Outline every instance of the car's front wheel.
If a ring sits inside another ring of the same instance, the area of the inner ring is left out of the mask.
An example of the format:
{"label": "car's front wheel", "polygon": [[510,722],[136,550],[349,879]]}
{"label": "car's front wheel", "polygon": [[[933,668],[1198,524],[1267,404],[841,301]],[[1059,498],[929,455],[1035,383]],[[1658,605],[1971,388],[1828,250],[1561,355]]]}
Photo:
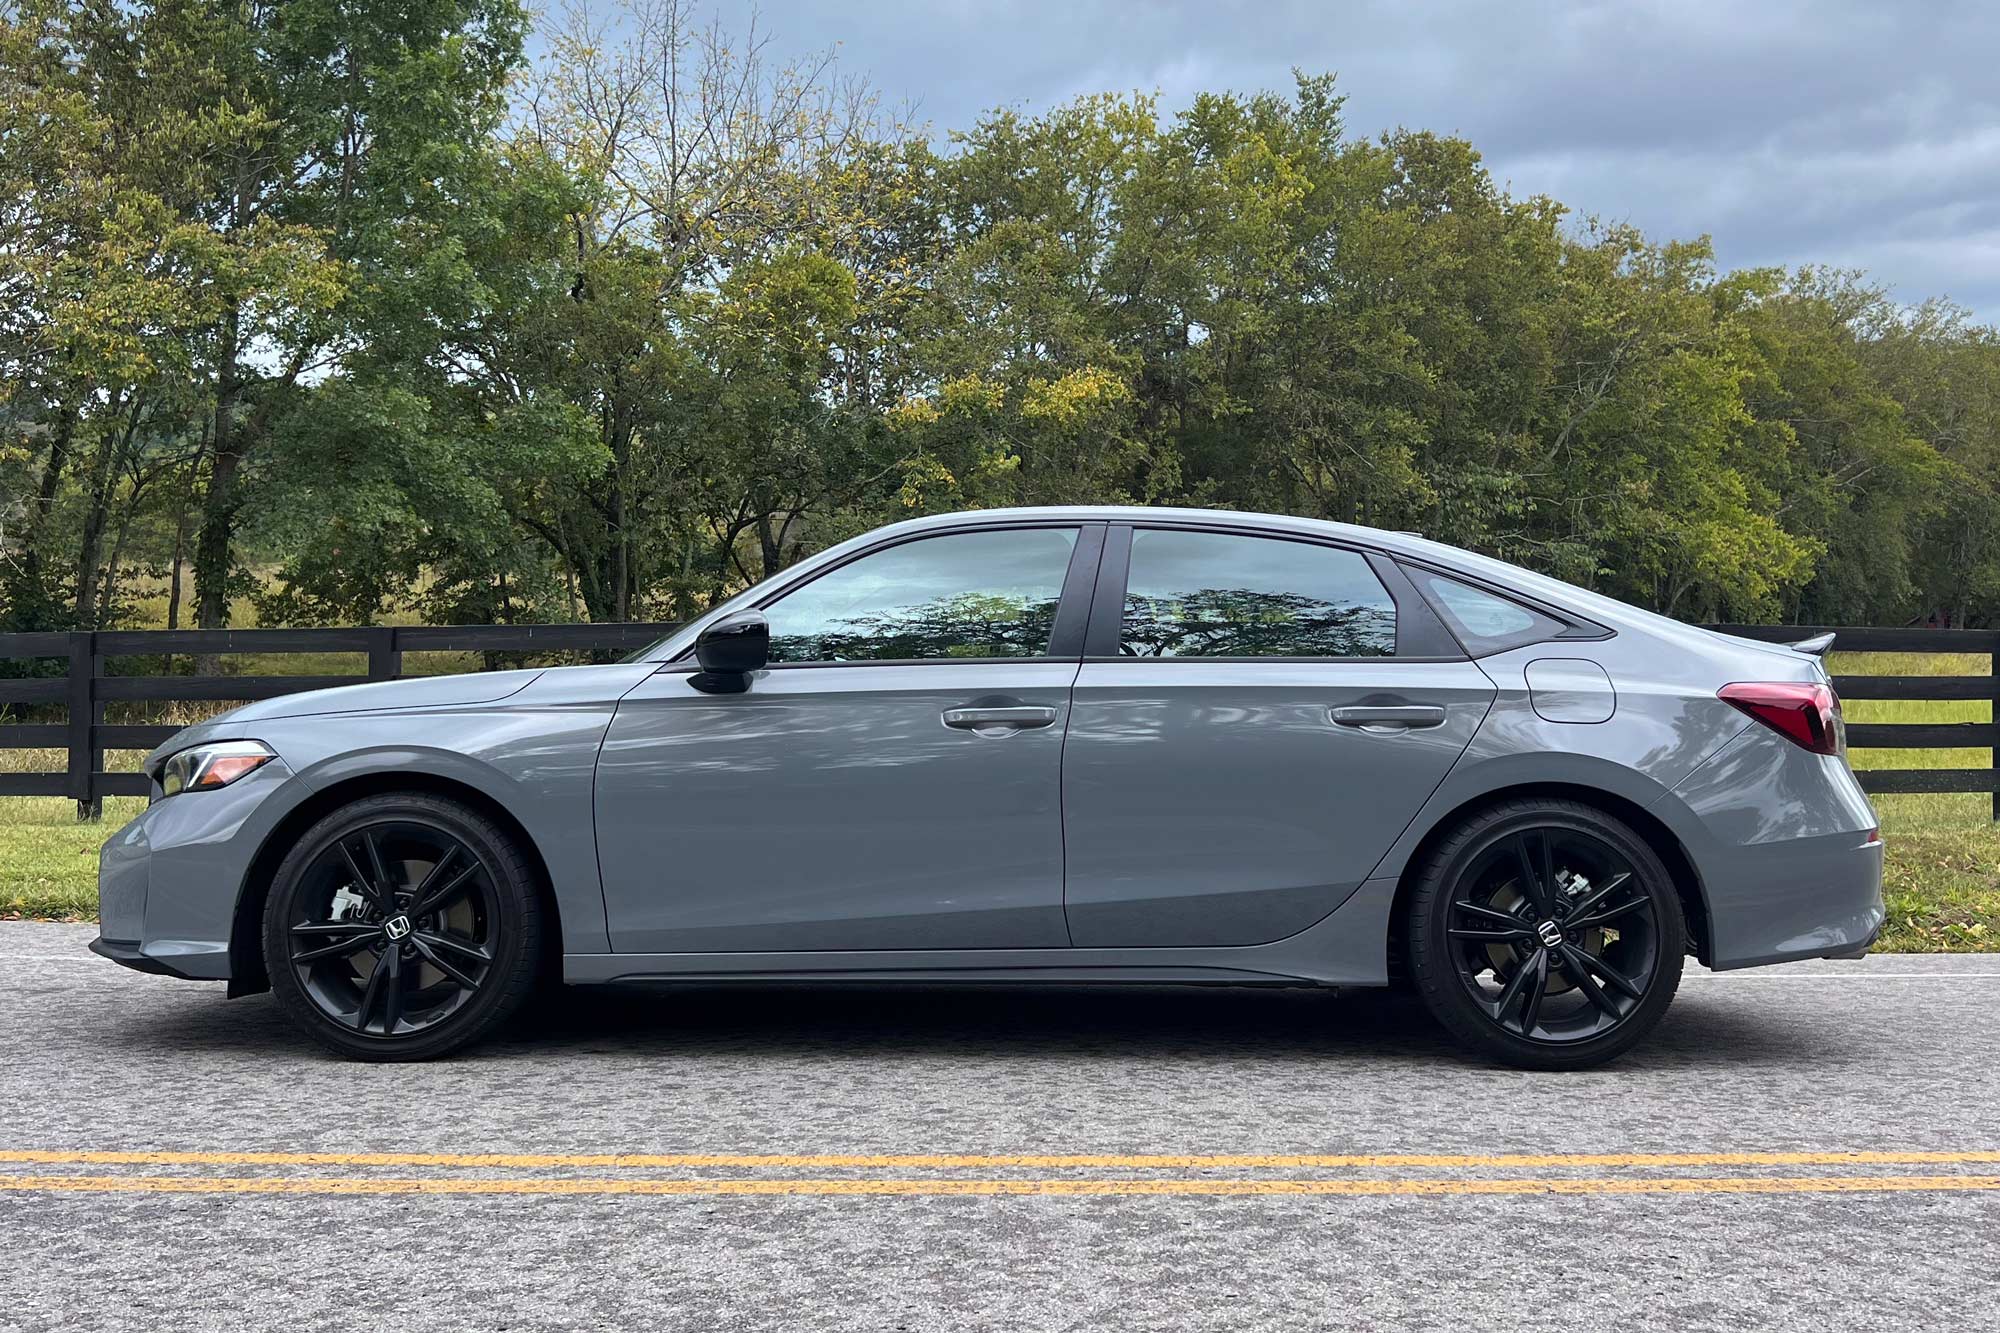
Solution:
{"label": "car's front wheel", "polygon": [[1668,873],[1651,846],[1623,822],[1587,804],[1557,799],[1525,799],[1501,803],[1470,818],[1442,841],[1425,864],[1410,900],[1407,924],[1411,973],[1426,1007],[1456,1038],[1476,1051],[1527,1069],[1572,1069],[1598,1065],[1626,1051],[1656,1025],[1672,1000],[1682,973],[1685,932],[1678,896]]}
{"label": "car's front wheel", "polygon": [[369,796],[332,812],[308,829],[278,867],[265,909],[264,950],[273,992],[286,1010],[312,1037],[341,1054],[367,1060],[417,1060],[439,1057],[481,1038],[516,1010],[536,983],[542,940],[542,908],[531,863],[516,840],[477,810],[441,796],[412,792]]}

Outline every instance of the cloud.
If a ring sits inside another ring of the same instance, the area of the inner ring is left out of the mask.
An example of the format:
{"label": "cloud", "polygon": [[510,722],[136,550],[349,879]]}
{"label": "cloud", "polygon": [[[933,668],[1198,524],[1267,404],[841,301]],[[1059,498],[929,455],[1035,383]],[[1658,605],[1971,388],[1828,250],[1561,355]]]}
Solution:
{"label": "cloud", "polygon": [[2000,6],[1956,0],[1886,4],[1878,0],[1603,0],[1597,3],[1339,0],[1227,3],[1222,0],[863,0],[759,0],[760,21],[786,49],[801,52],[838,44],[842,68],[867,75],[891,105],[911,100],[936,131],[967,126],[983,110],[1004,104],[1033,112],[1091,91],[1159,90],[1171,107],[1203,89],[1289,88],[1292,68],[1338,71],[1352,133],[1371,133],[1401,125],[1462,134],[1483,151],[1494,174],[1518,194],[1550,193],[1579,212],[1632,222],[1658,238],[1712,235],[1724,265],[1831,263],[1864,268],[1907,301],[1945,294],[2000,322],[2000,79]]}

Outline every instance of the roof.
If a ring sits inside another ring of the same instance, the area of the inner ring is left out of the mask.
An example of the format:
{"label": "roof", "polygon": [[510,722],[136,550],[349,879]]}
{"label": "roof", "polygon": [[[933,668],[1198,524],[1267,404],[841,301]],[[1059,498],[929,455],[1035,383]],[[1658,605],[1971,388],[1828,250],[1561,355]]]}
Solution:
{"label": "roof", "polygon": [[821,554],[833,555],[888,534],[1046,519],[1141,523],[1167,520],[1328,537],[1419,560],[1447,572],[1455,572],[1593,619],[1626,627],[1642,624],[1655,631],[1679,634],[1689,628],[1672,619],[1508,562],[1408,532],[1265,512],[1155,506],[1093,505],[1023,507],[960,511],[907,520],[877,528]]}
{"label": "roof", "polygon": [[870,535],[944,527],[1040,520],[1096,521],[1140,523],[1173,520],[1262,529],[1290,530],[1335,537],[1417,555],[1423,547],[1445,552],[1456,550],[1408,533],[1295,516],[1260,512],[1159,506],[1080,505],[1000,508],[961,511],[906,520],[872,530]]}

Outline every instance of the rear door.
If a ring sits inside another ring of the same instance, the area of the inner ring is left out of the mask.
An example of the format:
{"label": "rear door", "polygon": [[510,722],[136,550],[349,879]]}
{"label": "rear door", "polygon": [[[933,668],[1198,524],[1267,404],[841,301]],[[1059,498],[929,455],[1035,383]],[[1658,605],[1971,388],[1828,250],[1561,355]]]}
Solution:
{"label": "rear door", "polygon": [[1063,766],[1067,925],[1076,947],[1242,945],[1283,938],[1324,917],[1365,879],[1467,746],[1496,694],[1391,560],[1355,548],[1243,530],[1114,525],[1109,531],[1081,670],[1074,689]]}

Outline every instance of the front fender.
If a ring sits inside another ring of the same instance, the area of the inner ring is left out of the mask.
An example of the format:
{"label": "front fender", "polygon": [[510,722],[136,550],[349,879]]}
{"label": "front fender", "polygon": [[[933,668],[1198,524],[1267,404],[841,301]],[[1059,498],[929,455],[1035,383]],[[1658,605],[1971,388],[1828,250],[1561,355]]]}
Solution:
{"label": "front fender", "polygon": [[519,793],[520,783],[510,775],[470,756],[432,747],[404,745],[382,745],[346,751],[294,770],[298,779],[317,793],[353,780],[396,774],[420,774],[468,786],[512,809]]}
{"label": "front fender", "polygon": [[507,812],[522,828],[546,867],[560,914],[565,952],[601,952],[608,949],[604,899],[598,871],[592,810],[592,784],[597,752],[616,702],[547,707],[509,705],[413,713],[307,718],[264,726],[261,734],[316,797],[357,782],[383,789],[414,777],[431,786],[452,785],[475,792]]}

